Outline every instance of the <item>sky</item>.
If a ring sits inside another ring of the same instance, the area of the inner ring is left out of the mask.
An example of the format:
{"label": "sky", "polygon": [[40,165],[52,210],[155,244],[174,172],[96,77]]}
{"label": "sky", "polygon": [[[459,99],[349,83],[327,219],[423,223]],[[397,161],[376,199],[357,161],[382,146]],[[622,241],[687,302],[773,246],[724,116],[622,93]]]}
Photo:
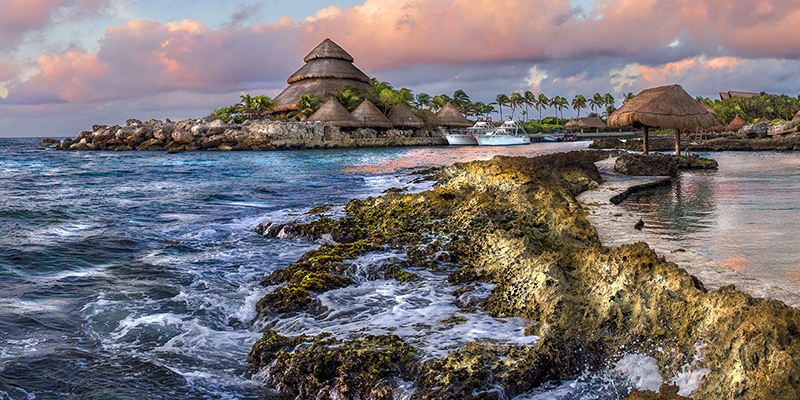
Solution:
{"label": "sky", "polygon": [[96,124],[123,124],[128,118],[177,120],[207,116],[213,109],[236,103],[242,93],[276,96],[287,86],[286,79],[303,64],[302,57],[325,38],[331,38],[354,56],[356,65],[370,77],[431,95],[463,90],[475,101],[492,102],[497,94],[528,90],[571,99],[578,94],[610,93],[618,99],[650,87],[679,83],[692,95],[718,98],[718,92],[732,90],[800,95],[800,0],[264,0],[260,1],[162,0],[0,0],[0,137],[41,136],[72,137]]}

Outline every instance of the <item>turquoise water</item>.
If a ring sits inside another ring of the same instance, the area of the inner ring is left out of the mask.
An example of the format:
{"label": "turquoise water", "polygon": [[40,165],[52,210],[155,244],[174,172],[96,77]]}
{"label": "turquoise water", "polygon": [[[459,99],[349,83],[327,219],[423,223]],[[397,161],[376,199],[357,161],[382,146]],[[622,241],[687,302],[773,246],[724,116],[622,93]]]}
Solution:
{"label": "turquoise water", "polygon": [[701,253],[743,273],[754,276],[800,294],[800,152],[720,152],[700,155],[716,159],[721,164],[717,171],[683,171],[672,185],[651,189],[631,196],[621,205],[642,215],[646,230],[683,244],[687,248]]}
{"label": "turquoise water", "polygon": [[425,275],[419,287],[369,278],[369,265],[382,256],[361,260],[354,275],[359,285],[326,295],[324,302],[334,311],[321,320],[305,314],[291,320],[255,321],[255,302],[268,291],[257,283],[275,269],[295,261],[302,253],[320,245],[300,240],[265,239],[253,231],[260,221],[303,213],[317,204],[345,204],[349,199],[377,195],[388,188],[411,186],[409,172],[415,168],[490,157],[495,154],[535,155],[586,147],[586,143],[546,144],[504,148],[419,148],[212,153],[70,152],[39,148],[40,139],[0,139],[0,399],[104,398],[215,399],[267,398],[275,393],[264,386],[264,376],[253,375],[245,361],[250,348],[265,327],[274,327],[283,333],[380,329],[388,325],[433,356],[441,355],[443,346],[484,337],[524,342],[521,321],[494,319],[479,315],[451,330],[419,333],[412,325],[441,319],[457,311],[442,277]]}

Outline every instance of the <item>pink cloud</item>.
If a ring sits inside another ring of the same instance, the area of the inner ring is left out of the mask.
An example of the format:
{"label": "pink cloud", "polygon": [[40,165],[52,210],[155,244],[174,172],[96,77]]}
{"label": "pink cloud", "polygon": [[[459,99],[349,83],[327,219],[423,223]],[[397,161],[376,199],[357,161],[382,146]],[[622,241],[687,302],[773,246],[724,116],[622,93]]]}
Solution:
{"label": "pink cloud", "polygon": [[53,15],[60,10],[66,10],[68,14],[85,16],[96,13],[106,5],[107,0],[3,0],[0,4],[0,48],[16,44],[26,33],[43,29],[53,22]]}
{"label": "pink cloud", "polygon": [[[294,22],[284,17],[277,23],[256,25],[251,27],[227,26],[214,30],[192,19],[164,24],[154,20],[134,20],[108,28],[97,53],[89,54],[79,49],[38,57],[39,73],[10,87],[7,102],[88,102],[142,97],[181,90],[208,93],[228,92],[259,82],[266,90],[281,90],[289,74],[302,65],[301,57],[323,39],[329,36],[356,57],[356,64],[368,74],[380,78],[380,72],[431,64],[445,65],[527,63],[531,65],[551,60],[582,61],[600,57],[626,59],[625,63],[638,63],[642,81],[654,84],[687,77],[686,70],[734,68],[743,56],[800,58],[800,8],[797,0],[764,0],[754,3],[724,0],[609,0],[596,3],[585,18],[578,18],[569,0],[402,0],[366,0],[362,5],[347,9],[328,7],[303,21]],[[2,7],[22,13],[23,26],[39,26],[47,22],[52,8],[104,0],[7,0]],[[657,65],[635,60],[643,54],[679,53],[682,43],[675,50],[668,46],[677,39],[695,49]],[[562,79],[564,85],[580,84],[582,70]],[[696,58],[706,51],[710,61],[701,63]],[[35,4],[25,11],[21,4]]]}

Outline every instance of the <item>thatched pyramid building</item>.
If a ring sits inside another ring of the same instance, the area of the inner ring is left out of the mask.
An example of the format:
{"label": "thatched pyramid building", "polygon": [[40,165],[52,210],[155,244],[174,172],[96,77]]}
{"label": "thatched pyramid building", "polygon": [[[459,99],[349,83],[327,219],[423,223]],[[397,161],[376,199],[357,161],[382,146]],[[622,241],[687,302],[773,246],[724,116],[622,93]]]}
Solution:
{"label": "thatched pyramid building", "polygon": [[364,100],[357,108],[353,110],[351,114],[355,119],[359,121],[362,127],[378,128],[391,129],[393,126],[389,119],[372,103],[368,100]]}
{"label": "thatched pyramid building", "polygon": [[449,102],[434,116],[432,123],[435,125],[444,127],[461,128],[471,127],[473,125]]}
{"label": "thatched pyramid building", "polygon": [[370,78],[359,69],[353,65],[354,58],[330,39],[326,39],[317,46],[303,59],[307,63],[292,75],[287,81],[290,86],[274,98],[274,112],[280,113],[295,109],[300,97],[307,94],[313,94],[321,98],[327,93],[335,93],[341,90],[344,86],[349,85],[366,90],[370,89]]}
{"label": "thatched pyramid building", "polygon": [[420,128],[425,125],[422,119],[418,117],[406,106],[402,104],[398,104],[390,110],[388,118],[395,128],[403,129],[414,128]]}
{"label": "thatched pyramid building", "polygon": [[328,123],[345,128],[356,128],[361,127],[363,123],[359,121],[348,112],[337,100],[332,98],[330,99],[324,104],[313,114],[306,120],[309,122],[323,122]]}

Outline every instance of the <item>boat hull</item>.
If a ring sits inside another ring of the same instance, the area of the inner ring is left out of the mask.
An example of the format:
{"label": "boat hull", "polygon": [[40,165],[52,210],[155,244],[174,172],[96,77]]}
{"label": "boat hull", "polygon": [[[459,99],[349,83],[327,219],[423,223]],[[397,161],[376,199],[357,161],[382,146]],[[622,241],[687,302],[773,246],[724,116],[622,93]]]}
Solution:
{"label": "boat hull", "polygon": [[473,135],[455,134],[449,134],[445,136],[446,140],[448,141],[449,145],[477,145],[478,143]]}
{"label": "boat hull", "polygon": [[495,146],[518,145],[530,144],[530,137],[526,135],[475,135],[478,145],[485,146]]}

